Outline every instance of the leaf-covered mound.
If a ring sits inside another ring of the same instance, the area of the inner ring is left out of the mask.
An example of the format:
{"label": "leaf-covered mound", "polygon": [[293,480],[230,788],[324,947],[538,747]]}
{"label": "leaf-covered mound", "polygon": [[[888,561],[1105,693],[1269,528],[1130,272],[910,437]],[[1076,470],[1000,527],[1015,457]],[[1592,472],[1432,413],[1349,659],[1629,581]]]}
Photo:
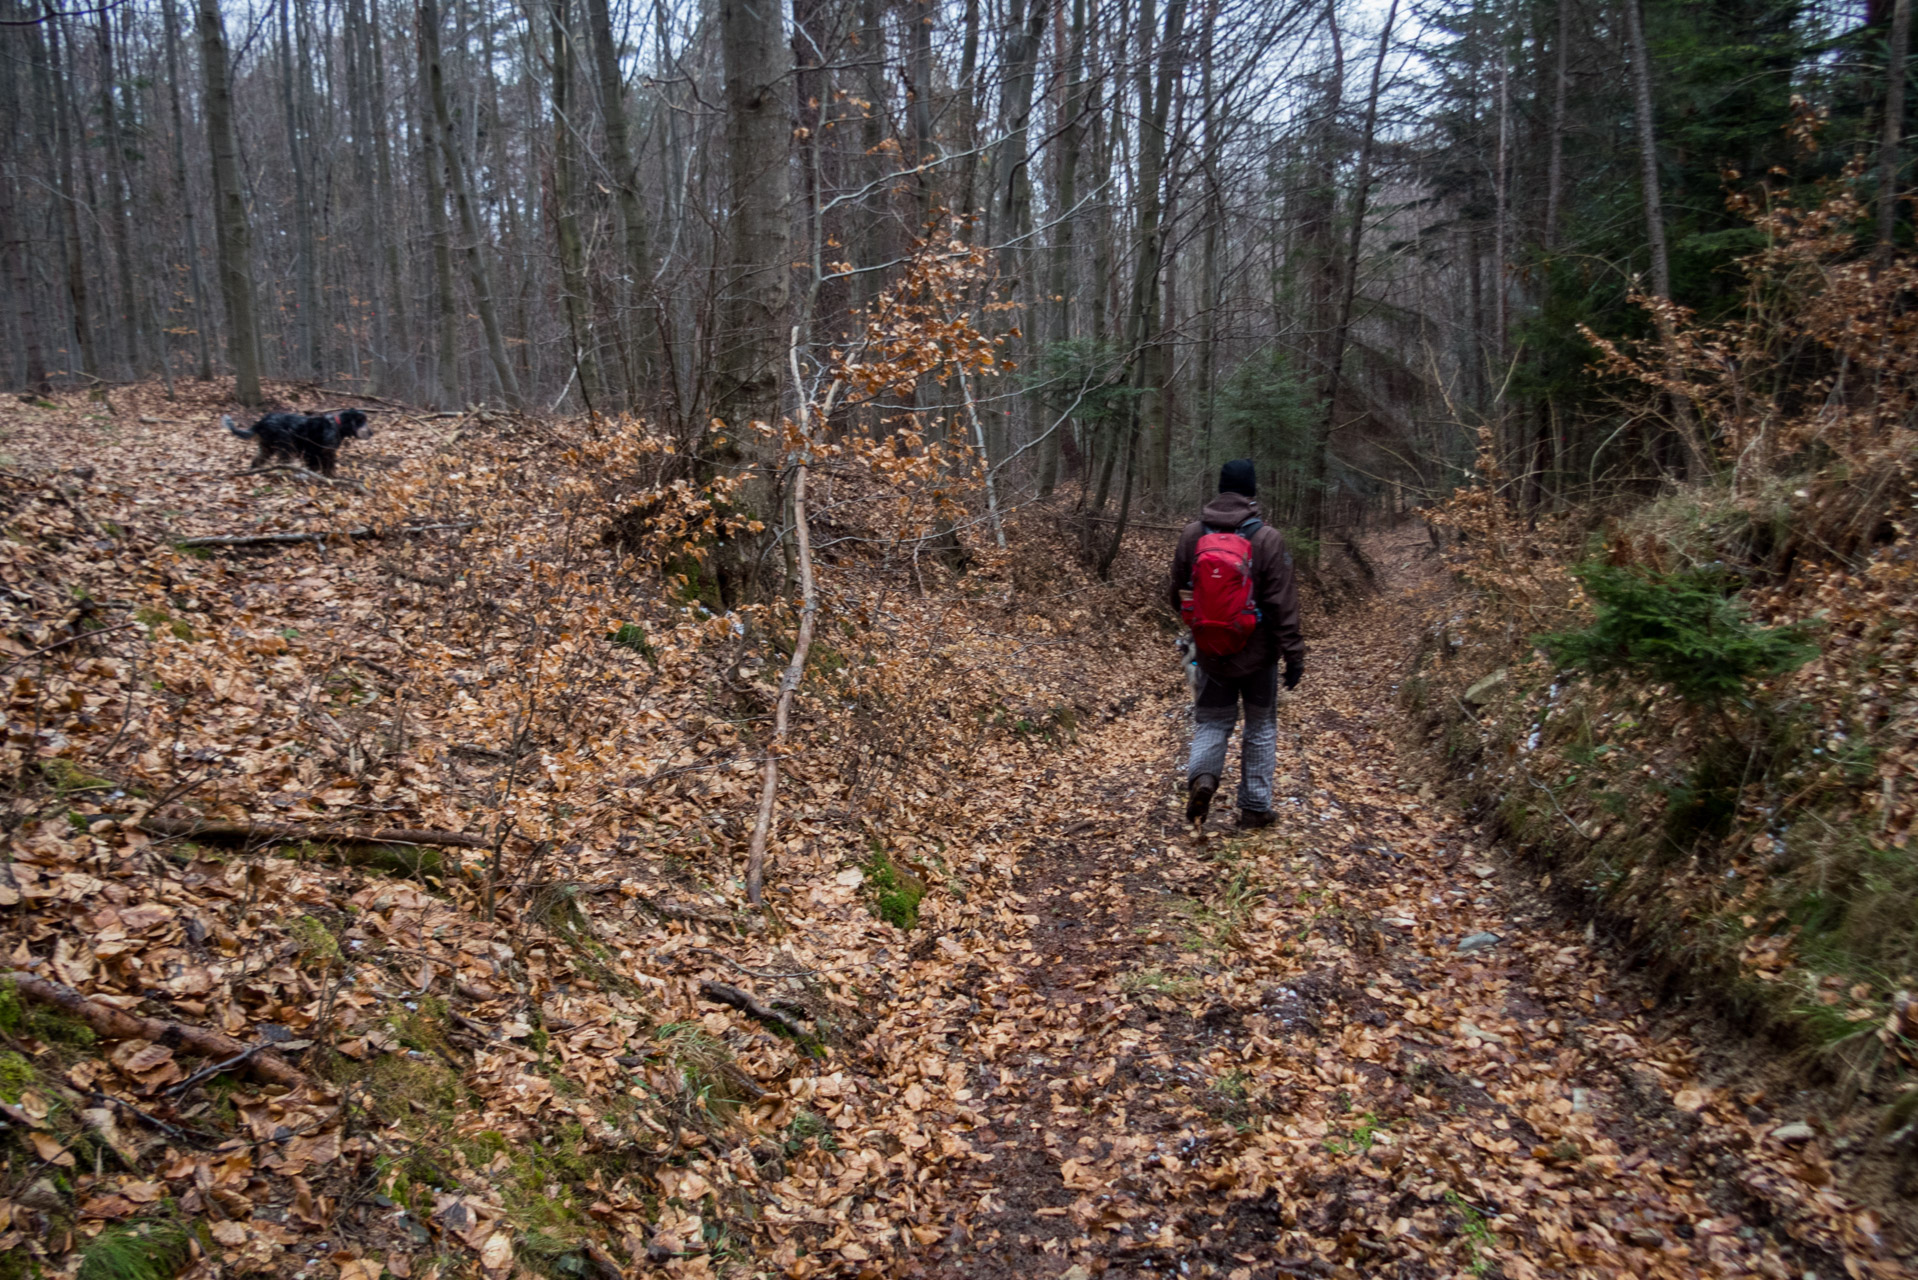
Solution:
{"label": "leaf-covered mound", "polygon": [[[776,1249],[755,1203],[831,1185],[848,1195],[890,1177],[886,1157],[833,1119],[862,1090],[853,1063],[915,940],[992,912],[1019,787],[1119,695],[1127,665],[1084,657],[1140,625],[1138,582],[1099,585],[1043,554],[1044,573],[979,548],[962,577],[901,541],[901,490],[846,469],[824,483],[820,626],[782,774],[766,914],[742,914],[739,874],[757,803],[762,737],[793,620],[778,604],[728,605],[715,548],[733,528],[725,493],[679,479],[667,451],[640,426],[376,414],[376,435],[344,451],[341,486],[243,470],[250,454],[217,427],[218,398],[190,385],[176,403],[141,388],[2,418],[0,635],[8,670],[5,914],[14,987],[0,981],[0,1095],[8,1103],[0,1253],[33,1265],[123,1275],[131,1255],[291,1274],[326,1260],[354,1277],[517,1266],[556,1276],[710,1264]],[[634,539],[602,536],[620,512],[648,511]],[[923,895],[910,913],[896,908],[907,880]]]}

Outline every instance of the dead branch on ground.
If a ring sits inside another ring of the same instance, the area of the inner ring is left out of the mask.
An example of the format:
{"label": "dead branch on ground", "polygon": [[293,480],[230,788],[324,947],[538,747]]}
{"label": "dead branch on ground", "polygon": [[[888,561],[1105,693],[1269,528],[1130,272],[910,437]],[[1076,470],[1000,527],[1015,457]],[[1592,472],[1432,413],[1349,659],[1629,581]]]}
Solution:
{"label": "dead branch on ground", "polygon": [[288,840],[318,843],[420,844],[459,848],[489,848],[492,840],[481,835],[426,829],[389,828],[372,830],[316,827],[292,824],[205,821],[193,819],[175,819],[146,815],[134,823],[141,829],[157,835],[215,840],[226,839],[247,841]]}
{"label": "dead branch on ground", "polygon": [[0,971],[0,980],[9,980],[20,996],[58,1009],[105,1037],[117,1040],[145,1039],[163,1047],[183,1050],[197,1057],[216,1059],[242,1059],[249,1069],[265,1081],[294,1089],[306,1084],[306,1077],[271,1051],[249,1047],[211,1030],[134,1014],[92,1001],[65,984],[17,971]]}
{"label": "dead branch on ground", "polygon": [[389,534],[412,535],[438,531],[467,530],[477,527],[478,521],[457,521],[444,523],[402,526],[396,529],[384,531],[366,527],[344,531],[294,532],[248,535],[227,535],[196,537],[183,540],[175,545],[183,549],[319,543],[341,538],[361,540],[381,538]]}

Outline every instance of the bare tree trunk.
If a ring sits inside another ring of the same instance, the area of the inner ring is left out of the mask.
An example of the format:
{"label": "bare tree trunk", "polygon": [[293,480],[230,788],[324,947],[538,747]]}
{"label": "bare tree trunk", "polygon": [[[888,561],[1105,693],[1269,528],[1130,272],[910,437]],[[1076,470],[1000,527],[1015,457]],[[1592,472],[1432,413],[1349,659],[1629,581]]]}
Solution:
{"label": "bare tree trunk", "polygon": [[52,390],[40,334],[40,326],[28,264],[27,233],[15,194],[15,184],[11,174],[0,177],[0,238],[4,239],[5,256],[18,320],[26,386],[33,393],[43,395]]}
{"label": "bare tree trunk", "polygon": [[[1300,304],[1312,365],[1321,379],[1321,393],[1331,386],[1335,352],[1343,349],[1338,337],[1337,311],[1343,283],[1336,266],[1342,257],[1336,245],[1337,169],[1342,149],[1341,132],[1346,76],[1343,37],[1336,0],[1328,0],[1324,21],[1332,42],[1332,67],[1324,86],[1322,115],[1312,124],[1312,135],[1305,141],[1308,159],[1302,183],[1295,196],[1299,212],[1294,221],[1293,242],[1280,252],[1289,273],[1291,260],[1300,258],[1305,276]],[[1329,437],[1336,409],[1329,401],[1323,408],[1324,418],[1310,445],[1300,489],[1300,518],[1316,532],[1324,527],[1329,479]],[[1298,324],[1299,320],[1283,319],[1279,322]]]}
{"label": "bare tree trunk", "polygon": [[964,149],[952,204],[955,210],[965,213],[973,212],[978,158],[978,120],[980,111],[977,79],[981,13],[981,0],[965,0],[962,21],[963,26],[961,60],[957,89],[962,96],[960,142]]}
{"label": "bare tree trunk", "polygon": [[590,318],[583,250],[576,207],[579,196],[572,87],[574,62],[568,0],[550,0],[552,47],[552,97],[554,121],[554,217],[557,237],[562,299],[581,396],[589,409],[601,406],[598,368],[590,336]]}
{"label": "bare tree trunk", "polygon": [[727,106],[726,137],[728,188],[725,269],[720,306],[714,415],[730,425],[735,442],[751,420],[774,421],[779,410],[782,320],[788,301],[790,171],[787,157],[790,129],[782,85],[790,50],[783,39],[780,8],[752,0],[721,0],[720,17]]}
{"label": "bare tree trunk", "polygon": [[171,150],[175,184],[182,207],[185,244],[196,334],[197,377],[204,382],[213,376],[209,332],[212,323],[198,240],[197,204],[190,189],[184,143],[186,125],[180,97],[179,19],[174,0],[161,0],[170,103],[173,126]]}
{"label": "bare tree trunk", "polygon": [[295,103],[295,80],[291,25],[292,0],[278,0],[280,92],[294,196],[296,306],[298,312],[293,335],[297,375],[311,377],[316,373],[315,337],[318,292],[310,188],[306,173],[299,118]]}
{"label": "bare tree trunk", "polygon": [[[1108,291],[1112,289],[1114,240],[1113,198],[1108,194],[1098,202],[1092,255],[1091,330],[1095,344],[1102,350],[1112,334],[1111,307]],[[1121,434],[1121,424],[1109,418],[1089,436],[1097,460],[1089,459],[1089,473],[1097,474],[1089,511],[1103,513],[1109,498]],[[1101,185],[1109,189],[1112,183],[1118,132],[1123,125],[1122,112],[1106,108],[1104,85],[1100,85],[1100,99],[1091,112]],[[1123,79],[1115,63],[1113,70],[1113,99],[1123,98]],[[1095,69],[1093,80],[1100,80],[1100,70]]]}
{"label": "bare tree trunk", "polygon": [[989,199],[988,242],[1016,239],[1030,229],[1029,127],[1034,86],[1034,72],[1050,0],[1010,0],[1006,41],[1003,56],[1005,69],[997,131],[1001,138],[993,148],[992,190]]}
{"label": "bare tree trunk", "polygon": [[794,62],[794,141],[801,186],[799,197],[805,229],[805,241],[802,250],[809,265],[809,283],[797,305],[796,318],[802,342],[810,339],[823,286],[826,236],[823,224],[823,190],[822,151],[826,140],[821,137],[822,107],[828,78],[822,68],[827,31],[826,7],[817,0],[792,0],[792,54]]}
{"label": "bare tree trunk", "polygon": [[1571,0],[1558,0],[1553,109],[1551,118],[1545,220],[1542,235],[1543,246],[1548,252],[1555,248],[1563,188],[1563,161],[1568,75],[1568,58]]}
{"label": "bare tree trunk", "polygon": [[[1314,442],[1314,465],[1321,481],[1321,498],[1325,479],[1329,474],[1329,456],[1337,423],[1337,404],[1342,385],[1345,353],[1350,334],[1371,184],[1376,125],[1384,64],[1392,39],[1399,0],[1391,0],[1380,34],[1370,85],[1356,166],[1354,195],[1347,244],[1341,271],[1340,295],[1326,373],[1324,415],[1318,440]],[[1315,534],[1322,535],[1327,521],[1323,500],[1315,502]]]}
{"label": "bare tree trunk", "polygon": [[[1050,260],[1048,286],[1055,310],[1053,342],[1066,342],[1072,339],[1072,314],[1070,276],[1078,217],[1075,210],[1078,199],[1077,181],[1084,134],[1087,85],[1084,76],[1087,0],[1072,0],[1072,22],[1064,70],[1065,94],[1061,126],[1061,153],[1057,163],[1057,182],[1054,201],[1057,220]],[[1051,495],[1058,482],[1061,450],[1060,432],[1055,427],[1040,445],[1038,485],[1041,496]],[[1055,394],[1055,407],[1070,403]]]}
{"label": "bare tree trunk", "polygon": [[[1003,69],[983,221],[983,242],[998,251],[1008,295],[1031,307],[1033,256],[1027,239],[1031,230],[1031,193],[1028,142],[1035,67],[1049,0],[1010,0],[1000,52]],[[987,407],[984,420],[985,429],[978,446],[988,471],[1011,451],[1011,412]],[[1004,338],[1014,324],[1005,312],[995,312],[988,318],[994,338]],[[1017,347],[1010,353],[1017,364],[1027,363]],[[968,396],[968,410],[976,415],[976,407]]]}
{"label": "bare tree trunk", "polygon": [[97,381],[102,373],[90,317],[85,248],[79,220],[79,195],[75,178],[74,142],[65,104],[67,96],[59,23],[55,20],[52,0],[44,0],[48,51],[41,107],[52,115],[57,167],[58,222],[61,228],[68,298],[72,313],[75,342],[80,351],[81,371],[85,377]]}
{"label": "bare tree trunk", "polygon": [[1671,287],[1666,230],[1663,222],[1661,181],[1659,176],[1651,72],[1639,0],[1621,0],[1626,32],[1632,82],[1635,119],[1641,166],[1642,204],[1651,259],[1651,276],[1653,292],[1659,299],[1670,299]]}
{"label": "bare tree trunk", "polygon": [[[1493,351],[1498,367],[1502,371],[1507,347],[1508,315],[1507,267],[1509,252],[1508,219],[1509,215],[1508,180],[1510,149],[1510,112],[1509,59],[1500,52],[1498,125],[1494,179],[1494,316]],[[1368,116],[1375,114],[1375,107],[1368,107]]]}
{"label": "bare tree trunk", "polygon": [[[1164,31],[1154,59],[1155,0],[1141,0],[1139,14],[1140,52],[1137,79],[1140,116],[1137,197],[1138,204],[1137,255],[1130,304],[1128,347],[1136,363],[1137,409],[1145,457],[1142,480],[1148,497],[1165,494],[1168,447],[1165,390],[1167,360],[1160,342],[1162,269],[1164,260],[1164,235],[1161,223],[1164,206],[1164,170],[1167,152],[1167,128],[1173,84],[1178,72],[1186,0],[1170,0],[1166,10]],[[1129,508],[1131,464],[1128,460],[1128,495],[1124,506]]]}
{"label": "bare tree trunk", "polygon": [[444,407],[454,407],[462,400],[461,371],[458,356],[458,327],[460,311],[452,263],[452,237],[447,216],[443,153],[437,116],[432,107],[427,70],[429,63],[423,15],[416,14],[419,100],[415,107],[421,145],[421,160],[429,238],[432,247],[435,321],[434,332],[439,403]]}
{"label": "bare tree trunk", "polygon": [[[1664,223],[1654,120],[1651,69],[1639,0],[1622,0],[1633,87],[1634,108],[1641,161],[1642,198],[1651,260],[1653,295],[1663,305],[1672,300],[1668,244]],[[1694,476],[1703,476],[1709,469],[1709,461],[1697,433],[1689,402],[1682,395],[1671,395],[1673,417],[1686,454],[1687,469]],[[1668,354],[1668,371],[1675,379],[1680,372],[1672,359],[1674,332],[1671,317],[1662,306],[1654,315],[1658,334]]]}
{"label": "bare tree trunk", "polygon": [[1911,0],[1895,0],[1889,40],[1883,130],[1878,160],[1877,263],[1880,267],[1889,262],[1894,245],[1897,214],[1901,147],[1905,115],[1904,95],[1911,26]]}
{"label": "bare tree trunk", "polygon": [[1097,213],[1093,229],[1092,284],[1090,291],[1090,331],[1095,343],[1104,343],[1110,335],[1110,312],[1108,298],[1113,240],[1112,197],[1110,193],[1114,158],[1113,123],[1107,112],[1101,66],[1094,65],[1089,78],[1097,86],[1088,96],[1094,155],[1096,159],[1099,188],[1105,191],[1096,205]]}
{"label": "bare tree trunk", "polygon": [[935,158],[932,133],[932,28],[937,12],[936,0],[905,0],[902,7],[910,28],[907,36],[908,64],[907,72],[909,97],[908,110],[912,162],[921,167],[917,177],[918,205],[918,225],[914,234],[925,234],[934,203],[934,185],[932,172],[926,168]]}
{"label": "bare tree trunk", "polygon": [[[0,139],[0,156],[7,161],[0,175],[0,242],[4,243],[7,271],[16,312],[26,385],[30,392],[43,396],[52,390],[41,337],[42,332],[28,260],[28,232],[17,190],[27,147],[28,133],[17,126]],[[4,105],[7,119],[22,123],[26,117],[22,109],[20,76],[13,74],[4,75]],[[19,24],[21,12],[11,0],[6,0],[0,11],[10,23]]]}
{"label": "bare tree trunk", "polygon": [[518,409],[522,404],[517,376],[507,353],[494,302],[490,272],[483,254],[481,235],[462,156],[462,150],[454,130],[442,68],[437,0],[422,0],[419,7],[420,27],[426,62],[427,87],[448,179],[459,216],[470,285],[499,390],[509,406]]}
{"label": "bare tree trunk", "polygon": [[250,261],[251,245],[234,123],[226,41],[218,0],[198,0],[197,23],[204,80],[215,203],[216,253],[228,320],[228,348],[236,379],[236,395],[243,405],[256,406],[262,403],[259,337],[254,306],[254,287]]}
{"label": "bare tree trunk", "polygon": [[434,272],[435,350],[439,403],[444,407],[456,406],[462,398],[458,345],[458,320],[459,306],[452,267],[451,233],[446,211],[441,158],[435,126],[429,109],[420,123],[428,221]]}
{"label": "bare tree trunk", "polygon": [[[864,163],[860,174],[866,182],[876,181],[892,162],[882,151],[885,140],[885,113],[882,106],[887,97],[885,7],[884,0],[860,0],[859,55],[863,97],[871,105],[862,111],[859,145]],[[859,228],[858,261],[865,265],[886,261],[890,221],[881,199],[862,204],[856,213]],[[854,278],[854,306],[865,307],[876,297],[883,285],[878,272],[865,272]]]}
{"label": "bare tree trunk", "polygon": [[[377,5],[370,6],[364,25],[372,91],[369,113],[375,170],[373,204],[375,224],[386,229],[389,218],[397,218],[400,206],[392,165],[392,149],[387,125],[388,105],[385,72],[385,43]],[[405,277],[399,255],[400,236],[396,233],[381,235],[384,272],[381,290],[386,301],[388,349],[381,352],[382,376],[390,378],[393,346],[403,344],[410,353],[414,339],[408,320]]]}
{"label": "bare tree trunk", "polygon": [[1213,441],[1215,420],[1217,317],[1219,302],[1219,245],[1224,209],[1219,168],[1222,144],[1214,71],[1216,30],[1219,0],[1206,0],[1201,49],[1201,113],[1204,138],[1202,173],[1205,188],[1198,305],[1200,310],[1197,388],[1198,434],[1196,452],[1201,501],[1206,495],[1210,466],[1214,460]]}
{"label": "bare tree trunk", "polygon": [[112,13],[101,13],[96,31],[100,66],[99,107],[106,150],[107,195],[111,210],[107,223],[114,243],[121,313],[119,326],[129,369],[136,377],[146,370],[148,357],[142,316],[144,309],[135,285],[132,262],[133,252],[126,173],[126,146],[119,124],[114,49],[111,31]]}
{"label": "bare tree trunk", "polygon": [[1135,418],[1132,428],[1127,431],[1122,449],[1125,457],[1125,466],[1120,504],[1110,538],[1095,564],[1095,569],[1101,580],[1108,580],[1114,563],[1122,546],[1132,507],[1136,467],[1136,458],[1139,435]]}
{"label": "bare tree trunk", "polygon": [[600,109],[605,131],[607,162],[611,169],[619,215],[619,241],[626,287],[616,292],[620,314],[617,332],[627,376],[622,401],[629,407],[639,402],[652,362],[646,357],[647,339],[635,336],[635,326],[642,335],[648,328],[645,318],[638,315],[651,291],[651,253],[648,224],[639,198],[637,162],[631,140],[617,47],[611,25],[609,0],[587,0],[587,14],[592,33],[592,48]]}

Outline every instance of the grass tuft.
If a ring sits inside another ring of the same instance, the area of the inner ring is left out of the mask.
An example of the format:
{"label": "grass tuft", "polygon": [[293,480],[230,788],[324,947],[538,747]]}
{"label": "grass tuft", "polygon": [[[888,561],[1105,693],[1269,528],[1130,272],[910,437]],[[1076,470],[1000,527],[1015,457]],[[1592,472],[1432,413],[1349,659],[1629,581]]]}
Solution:
{"label": "grass tuft", "polygon": [[109,1227],[85,1246],[77,1272],[77,1280],[169,1280],[186,1266],[191,1256],[188,1230],[176,1222],[146,1222]]}
{"label": "grass tuft", "polygon": [[1164,995],[1180,999],[1190,998],[1198,994],[1203,984],[1196,978],[1168,972],[1157,967],[1140,971],[1127,972],[1121,979],[1121,990],[1128,994],[1150,993]]}

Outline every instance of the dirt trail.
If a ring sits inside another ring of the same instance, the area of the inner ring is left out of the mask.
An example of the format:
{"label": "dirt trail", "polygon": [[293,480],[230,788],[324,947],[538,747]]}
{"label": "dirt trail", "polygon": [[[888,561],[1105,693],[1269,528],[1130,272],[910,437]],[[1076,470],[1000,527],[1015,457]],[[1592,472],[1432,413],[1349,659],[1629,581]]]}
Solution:
{"label": "dirt trail", "polygon": [[936,1276],[1300,1275],[1762,1275],[1782,1277],[1907,1274],[1875,1221],[1834,1194],[1822,1137],[1792,1142],[1790,1100],[1725,1094],[1694,1075],[1695,1047],[1650,1019],[1635,987],[1496,862],[1496,853],[1400,767],[1394,687],[1437,579],[1414,539],[1376,548],[1394,577],[1379,601],[1313,636],[1309,683],[1281,726],[1282,821],[1241,839],[1223,803],[1203,846],[1179,829],[1176,787],[1186,730],[1170,661],[1165,684],[1092,731],[1042,780],[998,927],[922,937],[907,990],[869,1042],[889,1082],[920,1078],[873,1117],[912,1148],[945,1149],[944,1220],[918,1228],[917,1271]]}

